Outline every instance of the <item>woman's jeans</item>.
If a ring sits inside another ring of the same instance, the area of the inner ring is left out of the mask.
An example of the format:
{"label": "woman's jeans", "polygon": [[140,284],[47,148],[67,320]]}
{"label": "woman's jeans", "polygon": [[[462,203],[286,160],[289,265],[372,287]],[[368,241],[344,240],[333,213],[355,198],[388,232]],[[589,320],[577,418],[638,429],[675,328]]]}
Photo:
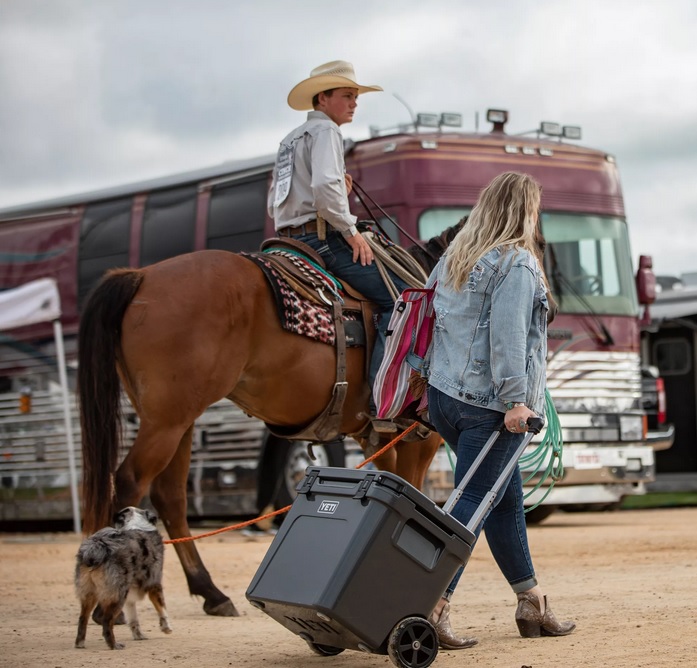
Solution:
{"label": "woman's jeans", "polygon": [[[353,261],[353,250],[339,232],[327,228],[326,240],[320,241],[315,233],[297,237],[297,239],[309,245],[321,255],[325,262],[327,270],[350,285],[377,306],[377,320],[375,324],[377,332],[371,360],[368,378],[371,389],[384,354],[385,336],[395,301],[386,286],[375,263],[365,266]],[[389,270],[387,270],[399,294],[409,286]]]}
{"label": "woman's jeans", "polygon": [[[520,471],[517,466],[511,477],[497,496],[494,506],[475,531],[477,538],[484,525],[486,538],[492,553],[502,573],[516,593],[530,589],[537,584],[529,551],[524,511],[522,481]],[[428,405],[430,420],[447,443],[456,449],[457,459],[455,474],[455,486],[459,483],[492,433],[500,427],[503,420],[503,413],[456,400],[429,385],[428,394]],[[467,524],[519,446],[524,436],[504,430],[500,435],[465,488],[462,495],[450,513],[462,523]],[[462,573],[462,567],[455,576],[446,591],[445,598],[450,598]]]}

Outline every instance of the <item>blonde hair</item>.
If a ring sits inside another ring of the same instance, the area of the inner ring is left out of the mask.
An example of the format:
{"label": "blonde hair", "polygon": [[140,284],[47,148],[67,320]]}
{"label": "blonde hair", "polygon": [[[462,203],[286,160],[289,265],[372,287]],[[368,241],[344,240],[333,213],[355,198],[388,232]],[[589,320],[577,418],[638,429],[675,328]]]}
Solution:
{"label": "blonde hair", "polygon": [[506,172],[494,178],[483,190],[466,223],[457,234],[446,251],[445,256],[447,278],[446,282],[451,283],[455,290],[460,290],[478,260],[495,247],[503,245],[526,249],[539,258],[536,235],[541,193],[541,186],[530,175],[513,172]]}

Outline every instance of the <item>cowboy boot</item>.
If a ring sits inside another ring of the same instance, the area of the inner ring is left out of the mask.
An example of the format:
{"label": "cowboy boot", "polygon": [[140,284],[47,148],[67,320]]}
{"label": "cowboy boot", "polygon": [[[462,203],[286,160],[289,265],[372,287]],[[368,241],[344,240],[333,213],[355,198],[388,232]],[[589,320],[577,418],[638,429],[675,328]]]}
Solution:
{"label": "cowboy boot", "polygon": [[544,636],[563,636],[571,633],[577,627],[574,621],[559,622],[547,603],[547,596],[544,597],[545,608],[544,615],[540,609],[540,600],[536,594],[529,592],[517,593],[518,605],[515,615],[516,622],[521,636],[530,638]]}
{"label": "cowboy boot", "polygon": [[440,648],[450,650],[465,649],[475,645],[479,642],[477,638],[461,638],[455,634],[450,624],[449,614],[450,612],[450,604],[446,603],[437,619],[434,611],[428,619],[434,627],[437,633]]}

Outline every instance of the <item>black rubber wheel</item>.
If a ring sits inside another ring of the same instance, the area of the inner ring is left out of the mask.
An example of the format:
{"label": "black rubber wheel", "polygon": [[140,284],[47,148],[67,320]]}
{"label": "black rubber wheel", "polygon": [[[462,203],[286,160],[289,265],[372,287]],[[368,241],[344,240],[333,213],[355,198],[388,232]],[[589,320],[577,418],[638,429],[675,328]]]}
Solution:
{"label": "black rubber wheel", "polygon": [[424,668],[432,664],[438,654],[438,637],[435,629],[429,621],[420,617],[409,617],[400,621],[394,628],[388,641],[388,654],[392,662],[399,668]]}
{"label": "black rubber wheel", "polygon": [[306,641],[312,651],[316,654],[322,656],[335,656],[343,652],[345,648],[340,648],[332,646]]}

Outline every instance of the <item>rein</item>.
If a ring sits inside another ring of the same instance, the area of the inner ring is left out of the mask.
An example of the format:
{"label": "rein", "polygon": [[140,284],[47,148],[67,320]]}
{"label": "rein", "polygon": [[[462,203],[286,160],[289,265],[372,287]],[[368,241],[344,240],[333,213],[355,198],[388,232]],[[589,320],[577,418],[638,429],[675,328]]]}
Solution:
{"label": "rein", "polygon": [[362,195],[369,199],[372,205],[393,225],[407,238],[415,245],[422,246],[424,243],[418,240],[413,237],[392,218],[367,192],[358,182],[354,180],[353,185],[354,192],[367,213],[374,222],[385,238],[389,238],[374,214],[364,201]]}
{"label": "rein", "polygon": [[[162,540],[164,544],[174,544],[193,541],[209,537],[230,531],[241,529],[266,519],[286,513],[290,510],[291,504],[285,507],[244,522],[194,536],[190,536],[173,539]],[[417,427],[420,423],[414,422],[400,434],[382,448],[356,466],[356,469],[360,469],[377,458],[395,445]]]}

